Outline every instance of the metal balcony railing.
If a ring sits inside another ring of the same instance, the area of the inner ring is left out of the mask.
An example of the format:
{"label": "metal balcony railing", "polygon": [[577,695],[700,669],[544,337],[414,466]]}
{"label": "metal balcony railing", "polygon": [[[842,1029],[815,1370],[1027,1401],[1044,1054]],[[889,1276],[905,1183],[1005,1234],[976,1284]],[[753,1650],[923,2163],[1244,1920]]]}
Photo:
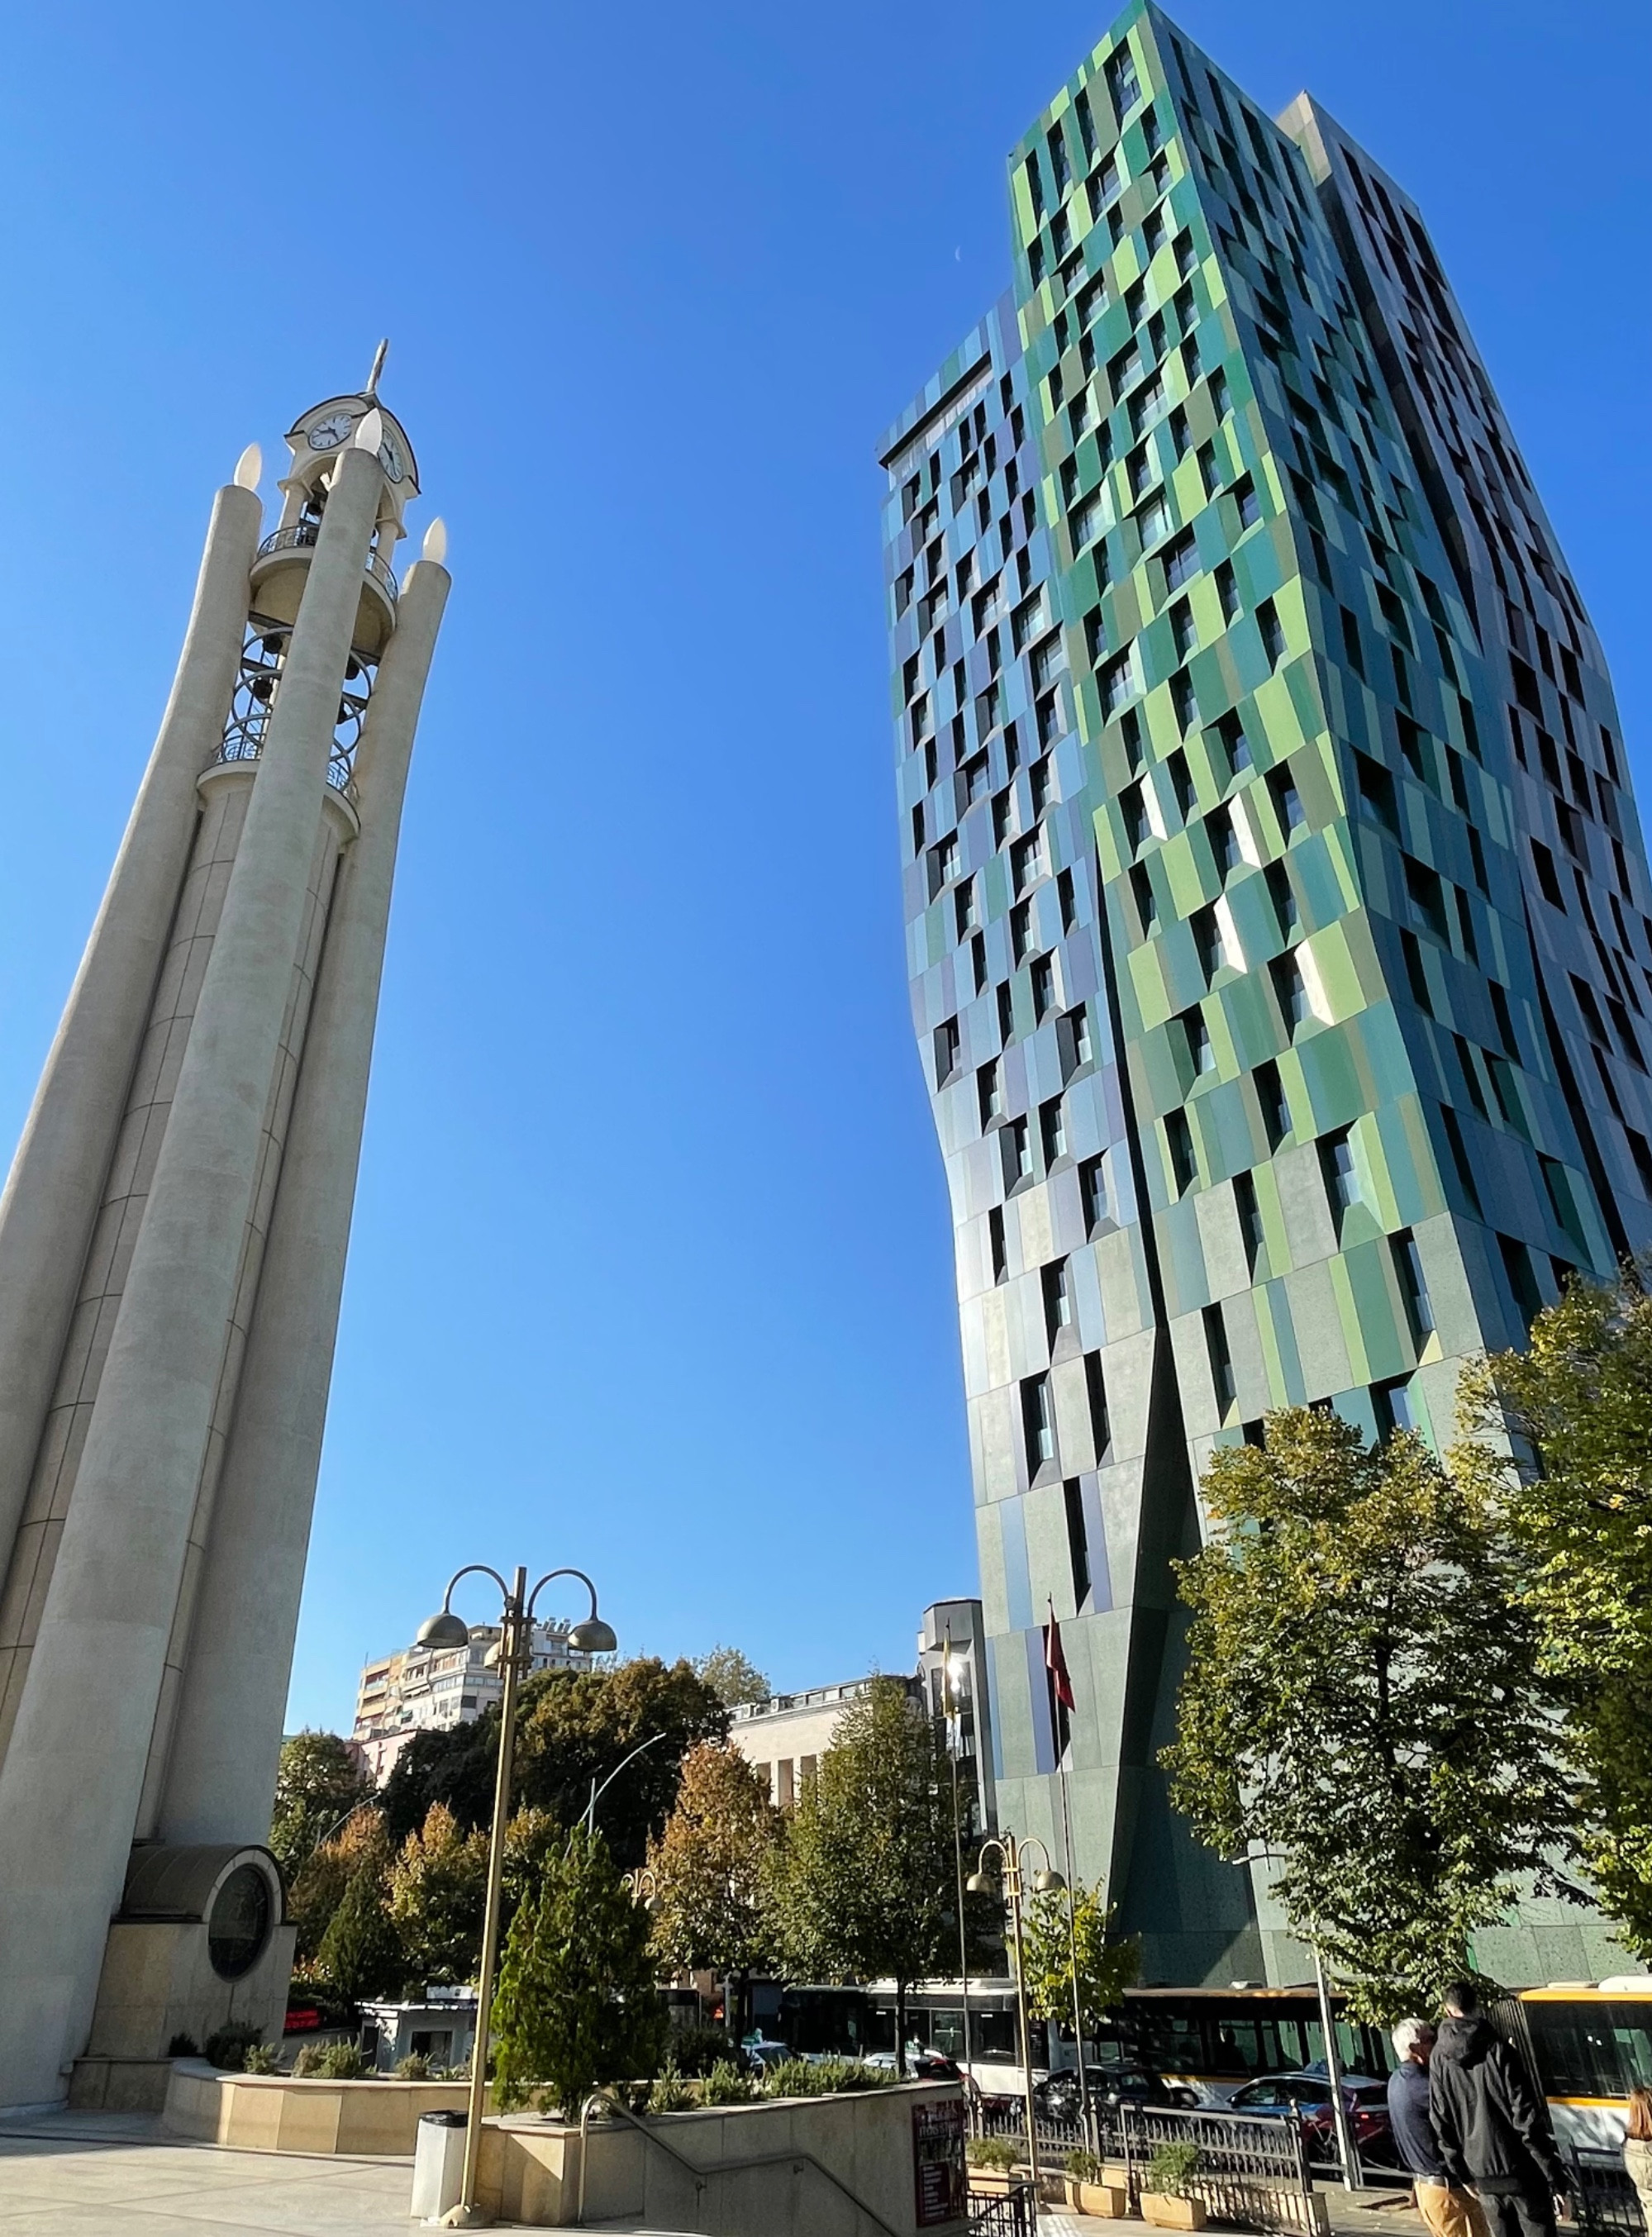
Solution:
{"label": "metal balcony railing", "polygon": [[[313,548],[318,540],[320,523],[312,520],[301,520],[275,530],[259,544],[256,555],[258,560],[283,550]],[[393,604],[396,602],[400,590],[393,570],[376,551],[368,551],[364,571],[379,584]]]}

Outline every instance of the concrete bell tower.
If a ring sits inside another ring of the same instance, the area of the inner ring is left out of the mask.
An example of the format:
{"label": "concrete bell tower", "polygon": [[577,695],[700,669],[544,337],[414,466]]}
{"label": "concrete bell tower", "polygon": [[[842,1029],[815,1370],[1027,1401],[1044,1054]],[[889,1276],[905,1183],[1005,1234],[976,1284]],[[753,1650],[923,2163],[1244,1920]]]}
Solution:
{"label": "concrete bell tower", "polygon": [[183,650],[152,756],[0,1204],[0,2104],[155,2101],[170,2038],[247,2018],[279,2037],[293,1939],[267,1837],[334,1352],[403,795],[421,698],[449,586],[439,522],[400,583],[392,561],[419,478],[406,434],[377,399],[382,346],[365,390],[317,404],[294,425],[280,523],[264,536],[254,445],[215,500]]}

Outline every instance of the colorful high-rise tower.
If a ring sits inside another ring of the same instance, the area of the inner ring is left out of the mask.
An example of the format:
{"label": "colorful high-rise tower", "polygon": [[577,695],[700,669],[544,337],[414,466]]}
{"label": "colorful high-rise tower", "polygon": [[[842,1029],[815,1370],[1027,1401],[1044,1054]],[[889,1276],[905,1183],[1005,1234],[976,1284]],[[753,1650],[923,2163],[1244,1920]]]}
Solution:
{"label": "colorful high-rise tower", "polygon": [[216,499],[185,645],[159,736],[0,1205],[0,2106],[51,2102],[156,2102],[173,2035],[205,2036],[233,2016],[279,2036],[293,1942],[267,1837],[333,1357],[403,796],[419,709],[448,588],[438,523],[402,582],[390,563],[418,478],[405,433],[376,398],[377,362],[366,391],[318,404],[292,427],[281,520],[262,541],[255,447]]}
{"label": "colorful high-rise tower", "polygon": [[[1199,1542],[1198,1480],[1211,1452],[1285,1404],[1328,1403],[1373,1436],[1405,1423],[1444,1442],[1463,1360],[1517,1342],[1570,1268],[1599,1274],[1652,1241],[1652,888],[1601,651],[1416,209],[1306,97],[1272,122],[1153,8],[1136,0],[1011,153],[1014,284],[888,434],[886,546],[913,1013],[950,1185],[1001,1817],[1060,1844],[1057,1746],[1066,1741],[1079,1870],[1107,1881],[1157,1981],[1303,1976],[1261,1884],[1198,1848],[1169,1809],[1154,1757],[1169,1733],[1182,1629],[1168,1563]],[[1508,1980],[1585,1973],[1605,1933],[1584,1914],[1534,1904],[1483,1955]],[[1066,1734],[1050,1699],[1041,1628],[1054,1602],[1078,1702]]]}

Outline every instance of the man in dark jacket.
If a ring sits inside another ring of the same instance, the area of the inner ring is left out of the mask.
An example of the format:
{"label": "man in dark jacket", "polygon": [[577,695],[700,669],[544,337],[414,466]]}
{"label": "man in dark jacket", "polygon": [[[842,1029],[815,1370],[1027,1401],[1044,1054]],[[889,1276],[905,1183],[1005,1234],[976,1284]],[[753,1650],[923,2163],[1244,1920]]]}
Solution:
{"label": "man in dark jacket", "polygon": [[1434,2026],[1422,2019],[1405,2019],[1394,2027],[1391,2038],[1400,2062],[1387,2080],[1387,2099],[1392,2137],[1403,2162],[1414,2178],[1417,2206],[1431,2237],[1490,2237],[1484,2211],[1472,2190],[1450,2181],[1432,2124],[1428,2069],[1436,2037]]}
{"label": "man in dark jacket", "polygon": [[1556,2214],[1564,2208],[1567,2180],[1544,2105],[1517,2055],[1495,2032],[1482,2015],[1473,1985],[1459,1983],[1450,1989],[1428,2068],[1431,2119],[1448,2177],[1454,2184],[1470,2183],[1486,2208],[1497,2237],[1556,2237]]}

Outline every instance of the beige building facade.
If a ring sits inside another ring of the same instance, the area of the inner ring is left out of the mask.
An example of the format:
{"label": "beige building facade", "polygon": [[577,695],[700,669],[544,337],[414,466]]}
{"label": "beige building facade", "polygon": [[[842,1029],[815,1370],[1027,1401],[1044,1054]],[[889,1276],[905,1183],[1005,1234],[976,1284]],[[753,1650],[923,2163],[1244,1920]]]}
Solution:
{"label": "beige building facade", "polygon": [[[403,1749],[420,1731],[448,1730],[473,1720],[499,1699],[503,1685],[495,1661],[490,1659],[501,1634],[498,1627],[473,1626],[467,1647],[442,1650],[413,1646],[366,1664],[361,1673],[352,1739],[364,1769],[381,1786]],[[568,1622],[554,1620],[535,1625],[532,1668],[536,1672],[590,1666],[591,1657],[568,1646]]]}

